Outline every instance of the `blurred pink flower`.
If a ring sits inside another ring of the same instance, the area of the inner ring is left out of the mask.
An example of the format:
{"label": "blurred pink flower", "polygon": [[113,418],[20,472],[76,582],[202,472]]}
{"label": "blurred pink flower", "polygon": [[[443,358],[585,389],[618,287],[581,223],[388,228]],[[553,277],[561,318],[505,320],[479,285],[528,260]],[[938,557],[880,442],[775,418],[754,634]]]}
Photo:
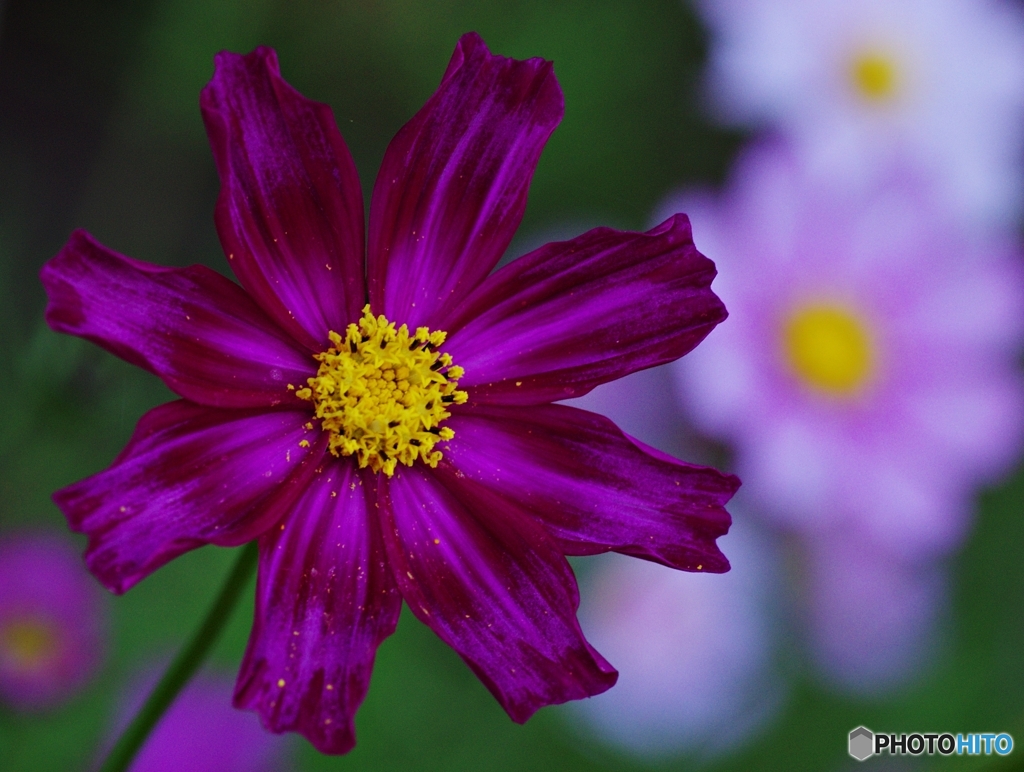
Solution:
{"label": "blurred pink flower", "polygon": [[616,688],[571,706],[599,740],[640,756],[657,757],[686,752],[708,756],[736,747],[766,725],[784,704],[785,688],[775,663],[773,607],[778,603],[778,578],[770,541],[750,529],[750,523],[739,516],[726,540],[734,568],[725,576],[684,575],[646,561],[632,561],[611,556],[602,559],[582,583],[581,622],[588,638],[615,660],[620,673]]}
{"label": "blurred pink flower", "polygon": [[[276,772],[291,768],[284,762],[290,742],[263,729],[257,716],[232,708],[233,679],[205,674],[193,680],[179,696],[151,734],[131,767],[132,772]],[[125,710],[125,717],[129,716],[133,711]],[[144,695],[140,690],[138,704]]]}
{"label": "blurred pink flower", "polygon": [[730,319],[687,360],[673,367],[691,420],[707,434],[734,443],[736,470],[746,482],[748,500],[779,523],[808,532],[839,529],[899,559],[923,559],[955,548],[967,530],[975,486],[998,477],[1017,458],[1021,446],[1024,392],[1017,362],[1024,315],[1019,254],[1006,242],[968,240],[910,179],[895,178],[859,197],[812,176],[779,146],[763,145],[739,161],[730,187],[720,198],[679,197],[666,203],[674,211],[685,198],[698,244],[721,268],[717,289],[731,311]]}
{"label": "blurred pink flower", "polygon": [[52,707],[69,698],[94,675],[102,659],[106,629],[105,598],[100,587],[87,572],[74,546],[59,537],[41,534],[8,535],[0,541],[0,700],[17,709],[30,710]]}
{"label": "blurred pink flower", "polygon": [[946,567],[935,561],[895,561],[887,554],[841,531],[818,536],[807,543],[807,634],[817,668],[829,681],[847,691],[864,694],[877,694],[892,690],[913,679],[931,662],[939,644],[939,626],[946,603]]}
{"label": "blurred pink flower", "polygon": [[[769,723],[784,704],[785,686],[776,662],[780,592],[779,556],[770,535],[757,528],[732,500],[729,508],[735,523],[725,539],[733,565],[731,572],[708,582],[704,576],[682,577],[649,562],[604,558],[584,574],[581,586],[581,622],[588,637],[607,650],[620,669],[616,688],[572,706],[573,712],[600,740],[638,756],[655,757],[686,753],[708,756],[737,747]],[[669,454],[701,455],[675,401],[671,370],[664,366],[639,371],[600,386],[567,404],[606,416],[635,438]]]}
{"label": "blurred pink flower", "polygon": [[1002,0],[703,0],[699,4],[711,28],[712,44],[709,91],[728,120],[773,128],[785,133],[813,167],[862,186],[874,184],[895,158],[914,167],[937,183],[940,197],[953,208],[953,214],[983,225],[1010,224],[1019,218],[1024,195],[1022,153],[1024,138],[1024,17],[1016,5]]}

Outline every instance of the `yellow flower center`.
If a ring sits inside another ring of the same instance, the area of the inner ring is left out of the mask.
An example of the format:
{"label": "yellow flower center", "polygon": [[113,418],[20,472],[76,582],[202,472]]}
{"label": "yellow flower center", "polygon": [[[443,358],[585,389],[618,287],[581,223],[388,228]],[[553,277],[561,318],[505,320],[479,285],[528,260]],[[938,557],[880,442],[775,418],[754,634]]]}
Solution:
{"label": "yellow flower center", "polygon": [[899,74],[897,64],[891,56],[875,51],[865,51],[853,57],[850,67],[850,76],[856,92],[867,101],[877,103],[891,101],[896,94],[899,84]]}
{"label": "yellow flower center", "polygon": [[453,365],[451,357],[436,350],[446,339],[446,332],[420,327],[411,335],[405,323],[398,328],[383,315],[374,317],[367,304],[359,323],[348,325],[344,337],[333,331],[328,334],[333,346],[314,357],[321,363],[317,375],[308,379],[308,387],[297,390],[295,396],[312,402],[323,430],[329,433],[329,449],[336,456],[356,456],[360,466],[392,476],[398,462],[411,466],[418,459],[435,468],[443,455],[434,445],[455,435],[451,428],[439,426],[449,415],[448,406],[467,402],[468,393],[457,389],[457,383],[464,373],[463,368]]}
{"label": "yellow flower center", "polygon": [[831,396],[851,396],[863,388],[873,372],[875,359],[871,337],[868,327],[856,314],[841,306],[815,303],[798,307],[785,321],[783,332],[785,356],[792,370],[808,385]]}
{"label": "yellow flower center", "polygon": [[58,640],[51,626],[42,621],[34,619],[17,619],[0,627],[0,661],[15,670],[23,672],[37,670],[51,660],[58,648]]}

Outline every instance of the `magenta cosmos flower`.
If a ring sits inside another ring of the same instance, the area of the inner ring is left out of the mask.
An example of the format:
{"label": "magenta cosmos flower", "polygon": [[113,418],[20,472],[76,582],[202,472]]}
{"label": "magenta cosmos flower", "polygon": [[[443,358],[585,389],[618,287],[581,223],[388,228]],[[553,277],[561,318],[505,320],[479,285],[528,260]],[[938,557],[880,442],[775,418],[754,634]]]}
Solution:
{"label": "magenta cosmos flower", "polygon": [[305,99],[281,79],[275,52],[264,47],[245,57],[223,52],[200,102],[222,183],[215,224],[241,287],[205,268],[165,269],[117,255],[79,231],[41,273],[50,297],[47,319],[55,329],[81,336],[158,375],[183,399],[152,410],[111,468],[54,495],[72,528],[89,535],[88,565],[108,588],[121,593],[180,553],[207,543],[234,546],[259,538],[260,556],[255,622],[235,693],[236,706],[257,709],[270,730],[299,730],[322,752],[345,752],[353,746],[353,714],[365,695],[376,648],[395,628],[402,602],[461,655],[515,721],[524,721],[541,706],[600,693],[615,683],[616,671],[584,640],[576,619],[577,586],[565,556],[618,551],[688,570],[725,571],[729,565],[714,543],[731,522],[723,506],[739,484],[733,477],[678,461],[638,444],[601,416],[551,402],[583,394],[597,384],[684,355],[726,315],[709,286],[716,270],[693,246],[688,219],[680,214],[645,234],[597,229],[568,242],[548,244],[490,276],[520,221],[533,168],[564,107],[550,62],[493,57],[477,34],[461,38],[438,90],[391,142],[373,192],[365,251],[362,196],[355,168],[328,107]]}
{"label": "magenta cosmos flower", "polygon": [[56,706],[67,699],[88,682],[101,663],[105,640],[106,620],[103,592],[85,570],[73,547],[65,540],[51,535],[24,534],[0,539],[0,700],[17,709],[32,710]]}

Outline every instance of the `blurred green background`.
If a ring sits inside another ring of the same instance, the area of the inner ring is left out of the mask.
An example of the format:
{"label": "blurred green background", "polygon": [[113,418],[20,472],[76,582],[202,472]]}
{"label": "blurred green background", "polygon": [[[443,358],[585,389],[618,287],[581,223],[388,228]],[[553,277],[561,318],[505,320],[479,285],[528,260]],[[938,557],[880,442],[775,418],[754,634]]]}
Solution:
{"label": "blurred green background", "polygon": [[[110,463],[145,410],[172,397],[159,381],[92,346],[50,333],[41,322],[45,299],[36,274],[76,227],[87,228],[106,245],[137,258],[163,264],[204,263],[228,274],[211,218],[218,183],[198,111],[198,92],[210,77],[214,52],[269,44],[278,50],[284,76],[304,94],[330,104],[359,168],[367,196],[389,139],[433,92],[460,33],[476,29],[497,54],[553,59],[566,99],[566,117],[541,159],[518,244],[573,225],[645,228],[653,206],[673,187],[720,182],[744,137],[711,125],[701,107],[699,79],[707,42],[694,14],[678,0],[637,1],[277,0],[8,0],[0,5],[0,349],[0,528],[65,527],[49,493]],[[911,731],[1010,731],[1024,744],[1024,518],[1024,477],[984,495],[974,535],[956,562],[948,644],[929,677],[896,700],[862,702],[831,696],[804,673],[797,656],[788,664],[794,687],[781,719],[729,757],[645,762],[619,754],[574,730],[563,709],[545,709],[523,727],[513,724],[458,657],[408,614],[380,650],[369,696],[357,719],[359,743],[349,757],[321,757],[299,737],[294,740],[296,769],[440,770],[841,769],[857,765],[846,754],[846,732],[859,724]],[[77,770],[89,766],[127,680],[174,651],[196,625],[232,559],[227,549],[206,548],[180,558],[113,603],[112,654],[98,680],[66,707],[37,717],[0,710],[0,770]],[[230,673],[240,660],[252,614],[251,591],[214,655],[214,665]],[[898,768],[969,766],[967,759],[901,761]]]}

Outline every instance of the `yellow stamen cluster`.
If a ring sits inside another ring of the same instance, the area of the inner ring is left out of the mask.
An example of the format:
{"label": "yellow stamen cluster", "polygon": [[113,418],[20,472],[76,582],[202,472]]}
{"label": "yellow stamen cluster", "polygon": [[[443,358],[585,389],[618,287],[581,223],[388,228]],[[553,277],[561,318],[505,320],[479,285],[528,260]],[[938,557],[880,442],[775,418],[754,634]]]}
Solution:
{"label": "yellow stamen cluster", "polygon": [[356,456],[360,466],[392,476],[399,461],[410,467],[418,459],[435,468],[443,455],[434,445],[455,435],[452,429],[439,426],[449,415],[448,406],[467,402],[468,393],[457,389],[457,383],[464,373],[463,368],[453,365],[451,357],[436,350],[446,339],[446,332],[420,327],[411,336],[405,323],[398,328],[383,315],[375,317],[366,305],[359,323],[348,325],[344,337],[333,331],[329,335],[332,347],[314,357],[321,363],[317,375],[308,379],[308,387],[297,390],[295,396],[312,402],[323,430],[329,433],[329,449],[336,456]]}

